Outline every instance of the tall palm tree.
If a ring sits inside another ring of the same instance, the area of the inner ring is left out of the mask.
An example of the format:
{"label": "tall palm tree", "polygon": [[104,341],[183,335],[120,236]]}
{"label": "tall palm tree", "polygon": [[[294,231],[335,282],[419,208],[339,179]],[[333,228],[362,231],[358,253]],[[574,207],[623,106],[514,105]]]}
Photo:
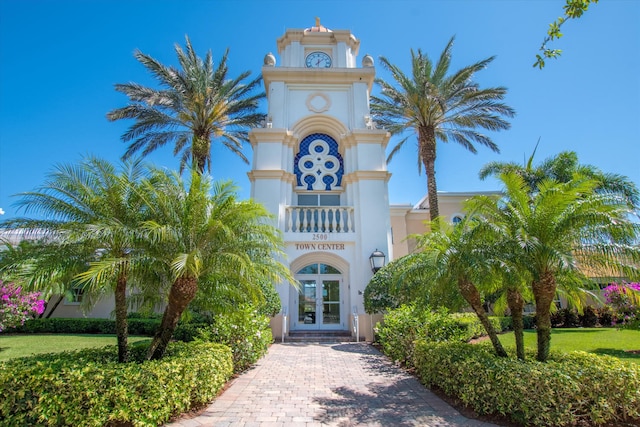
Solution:
{"label": "tall palm tree", "polygon": [[[58,286],[60,277],[73,277],[71,285],[84,287],[87,304],[91,304],[106,291],[113,292],[115,299],[115,315],[119,362],[125,362],[128,356],[127,349],[128,334],[127,317],[127,287],[132,265],[138,224],[143,218],[143,201],[137,187],[146,170],[139,161],[124,163],[119,170],[107,161],[90,156],[76,165],[59,165],[48,177],[46,183],[35,191],[22,193],[17,205],[27,214],[34,213],[36,218],[18,218],[7,221],[2,225],[8,228],[21,229],[27,234],[35,232],[42,233],[50,240],[44,245],[40,245],[37,252],[32,253],[29,262],[25,263],[26,273],[31,276],[30,282],[42,290],[42,286]],[[86,271],[88,262],[91,270],[96,266],[111,265],[110,273],[95,274]]]}
{"label": "tall palm tree", "polygon": [[424,255],[425,262],[423,268],[432,270],[436,281],[443,287],[455,286],[463,297],[475,312],[486,331],[497,355],[506,358],[507,354],[502,345],[483,305],[482,296],[476,284],[492,280],[492,274],[488,257],[487,245],[483,236],[476,233],[475,226],[476,220],[471,216],[467,216],[462,222],[454,226],[446,224],[431,224],[431,231],[417,238],[417,242]]}
{"label": "tall palm tree", "polygon": [[231,283],[242,288],[259,290],[260,282],[267,279],[273,282],[283,279],[294,281],[286,267],[277,260],[283,256],[281,234],[270,222],[268,211],[261,205],[251,201],[237,201],[235,189],[230,183],[213,184],[209,178],[193,171],[190,183],[186,183],[179,174],[158,170],[146,184],[153,195],[149,200],[153,211],[158,213],[157,218],[145,222],[142,227],[147,240],[146,252],[153,261],[154,268],[163,268],[172,279],[165,310],[160,327],[149,348],[147,355],[149,359],[161,358],[182,314],[201,289],[213,295],[216,290]]}
{"label": "tall palm tree", "polygon": [[550,310],[559,285],[580,284],[585,282],[584,267],[594,270],[602,269],[619,271],[620,275],[632,277],[639,273],[637,266],[640,259],[640,248],[637,244],[640,233],[640,225],[629,220],[630,209],[626,199],[615,194],[598,192],[599,181],[577,174],[570,181],[563,183],[548,179],[540,182],[535,192],[519,173],[509,172],[499,176],[505,187],[504,197],[497,199],[487,199],[477,213],[483,221],[493,226],[509,244],[502,246],[510,251],[502,256],[530,275],[532,291],[536,305],[538,346],[537,360],[546,361],[549,354],[551,334]]}
{"label": "tall palm tree", "polygon": [[174,155],[179,156],[181,172],[189,162],[201,173],[211,168],[211,143],[218,141],[248,163],[246,156],[242,153],[243,143],[248,141],[247,129],[258,125],[265,116],[256,112],[259,102],[266,95],[253,93],[260,83],[260,77],[244,83],[250,72],[244,72],[234,79],[228,78],[228,49],[224,54],[215,68],[210,50],[204,59],[197,56],[188,37],[186,37],[186,51],[176,44],[175,49],[180,67],[167,66],[150,56],[139,51],[134,52],[135,58],[150,72],[160,85],[160,90],[134,83],[116,84],[115,89],[129,97],[130,105],[112,110],[107,115],[108,120],[134,119],[135,123],[122,136],[122,141],[131,143],[122,158],[127,159],[139,151],[146,155],[166,144],[174,144]]}
{"label": "tall palm tree", "polygon": [[[452,37],[436,63],[420,50],[411,52],[412,66],[412,75],[407,75],[385,57],[381,57],[381,62],[391,73],[396,85],[380,79],[375,80],[381,88],[381,96],[372,96],[371,110],[379,123],[393,134],[401,134],[408,130],[413,130],[417,136],[418,148],[418,162],[419,172],[423,165],[427,178],[428,201],[431,221],[435,220],[439,215],[435,167],[437,142],[455,142],[473,153],[477,152],[474,142],[483,145],[496,152],[500,151],[490,137],[477,131],[478,128],[493,131],[507,129],[511,126],[504,118],[514,117],[515,113],[513,109],[501,101],[508,90],[503,87],[493,87],[482,89],[473,80],[475,73],[481,70],[493,61],[494,57],[487,58],[457,71],[450,73],[451,54],[454,38]],[[409,137],[405,137],[394,146],[387,159],[389,162],[405,144]]]}

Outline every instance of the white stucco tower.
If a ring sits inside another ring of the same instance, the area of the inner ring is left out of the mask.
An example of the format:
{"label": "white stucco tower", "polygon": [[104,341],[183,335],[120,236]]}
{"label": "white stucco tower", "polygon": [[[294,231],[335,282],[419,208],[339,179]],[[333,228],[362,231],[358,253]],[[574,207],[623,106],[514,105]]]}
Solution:
{"label": "white stucco tower", "polygon": [[372,57],[366,55],[358,67],[357,60],[359,41],[347,30],[332,31],[317,23],[309,29],[290,29],[277,40],[279,63],[273,54],[266,55],[262,71],[268,104],[268,117],[264,127],[253,129],[250,134],[253,151],[253,164],[249,177],[252,184],[251,197],[264,205],[275,215],[278,227],[283,231],[288,259],[284,260],[301,284],[300,290],[286,284],[277,286],[284,312],[272,321],[274,336],[281,337],[286,314],[285,331],[306,330],[346,330],[354,332],[354,313],[358,314],[359,336],[372,339],[370,318],[364,314],[362,292],[373,274],[369,258],[375,250],[383,251],[389,260],[392,244],[387,184],[390,176],[386,169],[385,150],[390,134],[377,128],[370,118],[369,97],[375,74]]}

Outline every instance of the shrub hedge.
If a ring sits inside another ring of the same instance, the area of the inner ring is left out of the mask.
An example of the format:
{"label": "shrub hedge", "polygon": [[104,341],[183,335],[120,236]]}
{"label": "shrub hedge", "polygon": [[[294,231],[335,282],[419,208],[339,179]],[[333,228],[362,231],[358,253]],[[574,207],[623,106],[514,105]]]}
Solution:
{"label": "shrub hedge", "polygon": [[[115,334],[115,320],[100,318],[39,318],[29,320],[23,325],[11,330],[12,333],[55,333],[78,334]],[[132,335],[153,336],[161,321],[159,318],[144,318],[132,317],[128,319],[128,333]],[[192,341],[196,334],[196,329],[208,325],[205,323],[183,323],[181,322],[174,333],[174,339],[184,341]]]}
{"label": "shrub hedge", "polygon": [[414,351],[414,364],[418,375],[425,385],[440,387],[446,394],[455,396],[480,414],[495,413],[502,414],[523,425],[539,426],[615,425],[624,421],[640,419],[640,367],[613,357],[577,352],[564,355],[552,354],[551,360],[544,364],[533,360],[525,362],[514,359],[496,357],[489,346],[468,344],[456,342],[438,343],[421,340],[416,343]]}
{"label": "shrub hedge", "polygon": [[[435,311],[429,308],[420,308],[415,305],[403,305],[398,308],[390,311],[385,315],[384,322],[377,330],[378,339],[383,348],[384,353],[393,360],[410,367],[413,365],[413,354],[414,342],[418,339],[424,339],[431,342],[452,341],[465,342],[487,334],[475,313],[462,313],[450,314],[443,307]],[[503,331],[511,328],[511,317],[489,317],[496,331]]]}
{"label": "shrub hedge", "polygon": [[235,372],[242,372],[251,366],[267,352],[269,345],[273,342],[273,338],[268,317],[259,313],[256,309],[249,306],[243,306],[231,312],[216,316],[213,320],[213,324],[199,329],[197,333],[197,340],[208,342],[222,343],[230,347],[232,352]]}
{"label": "shrub hedge", "polygon": [[[156,426],[168,421],[172,415],[181,413],[196,405],[200,405],[212,400],[232,374],[231,350],[226,346],[210,343],[177,343],[171,343],[164,358],[158,361],[133,362],[122,364],[116,362],[116,346],[14,359],[0,364],[0,425],[13,426],[94,426],[99,427],[111,425]],[[141,358],[147,348],[143,346],[133,346],[131,353],[132,358]]]}

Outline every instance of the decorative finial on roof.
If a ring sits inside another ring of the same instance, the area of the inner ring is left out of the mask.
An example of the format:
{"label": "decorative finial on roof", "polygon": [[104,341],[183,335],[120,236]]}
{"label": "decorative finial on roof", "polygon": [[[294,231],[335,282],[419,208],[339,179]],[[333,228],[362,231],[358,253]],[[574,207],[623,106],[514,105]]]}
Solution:
{"label": "decorative finial on roof", "polygon": [[312,33],[319,32],[323,33],[328,32],[332,32],[331,30],[321,25],[319,17],[315,17],[315,26],[313,27],[308,28],[304,29],[305,33],[314,32]]}

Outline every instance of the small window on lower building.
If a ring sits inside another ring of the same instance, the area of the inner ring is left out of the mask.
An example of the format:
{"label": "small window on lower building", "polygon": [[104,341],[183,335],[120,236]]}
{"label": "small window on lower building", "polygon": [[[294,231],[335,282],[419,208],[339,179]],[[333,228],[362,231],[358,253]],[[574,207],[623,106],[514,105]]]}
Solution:
{"label": "small window on lower building", "polygon": [[69,291],[70,299],[68,298],[65,299],[64,303],[70,305],[77,305],[82,303],[84,298],[84,294],[85,290],[82,288],[78,287],[74,287]]}

